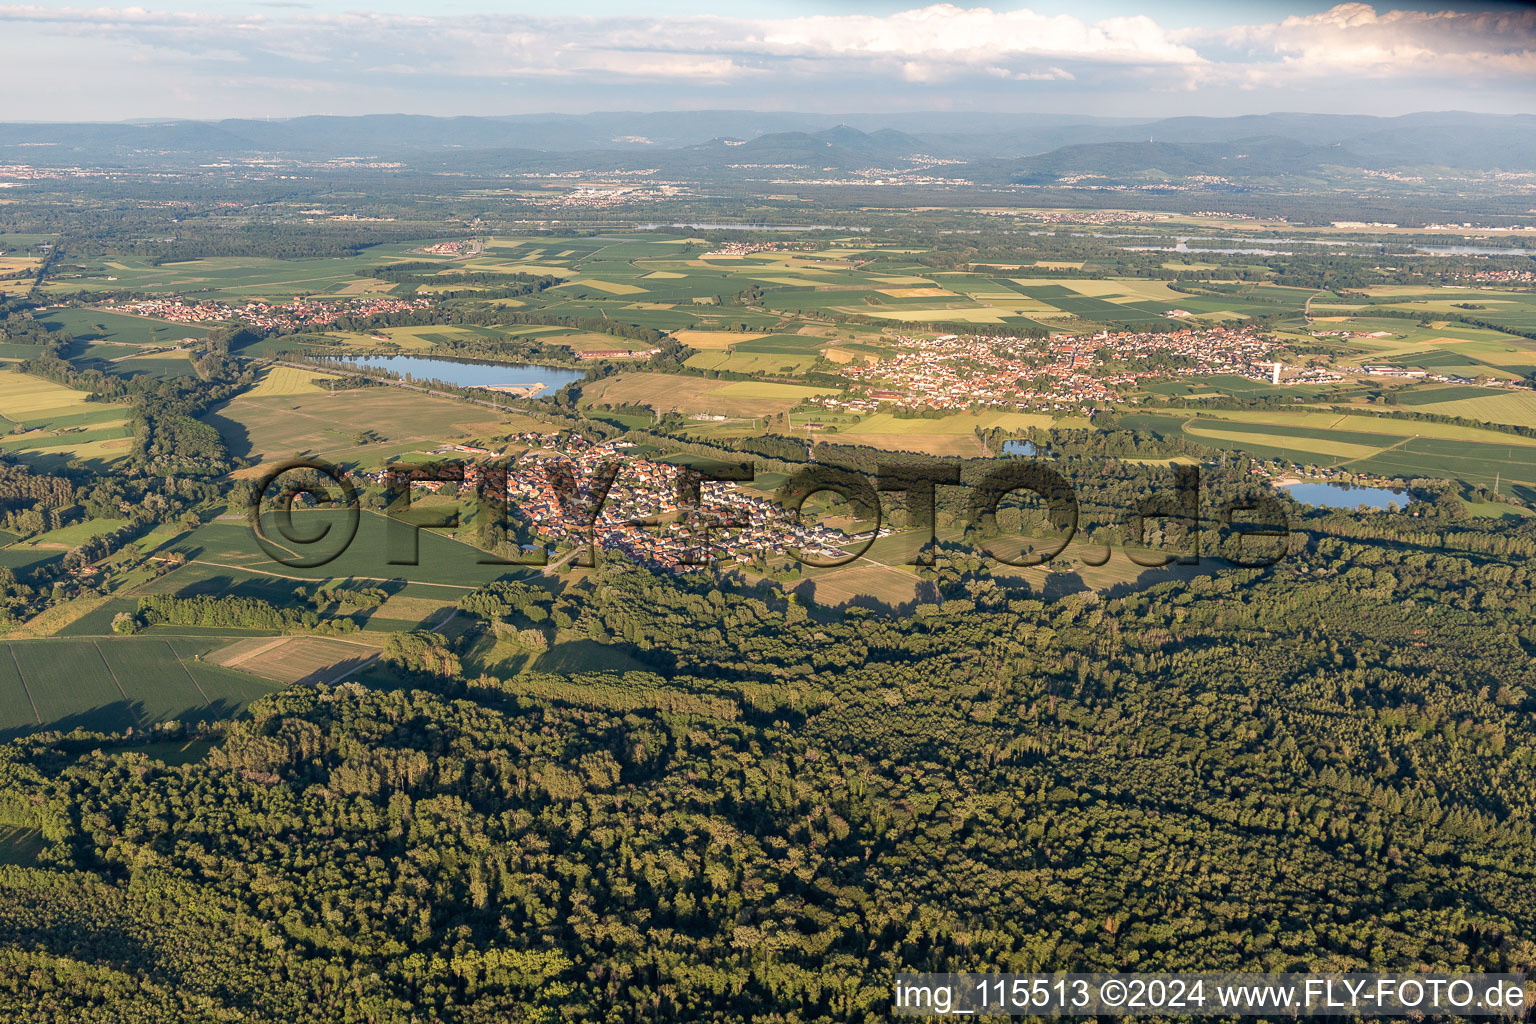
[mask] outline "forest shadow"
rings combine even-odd
[[[142,700],[121,700],[47,720],[42,723],[8,728],[0,731],[0,744],[42,732],[57,732],[66,735],[78,729],[88,733],[123,734],[131,727],[135,732],[148,734],[148,729],[157,723],[171,721],[192,724],[232,719],[243,710],[243,704],[221,697],[209,703],[189,706],[174,714],[155,717],[149,716]]]
[[[230,404],[226,402],[204,413],[200,419],[215,429],[231,455],[236,458],[249,458],[253,449],[249,430],[245,424],[221,413]]]
[[[315,670],[295,680],[292,685],[303,685],[312,686],[337,680],[347,673],[360,670],[375,659],[372,652],[344,658],[329,665]]]

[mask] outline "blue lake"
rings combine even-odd
[[[1319,507],[1347,509],[1355,509],[1363,506],[1374,509],[1383,510],[1394,504],[1400,509],[1405,507],[1411,499],[1405,491],[1374,487],[1359,487],[1346,484],[1312,482],[1290,485],[1285,489],[1298,502]]]
[[[537,384],[544,386],[531,397],[546,397],[570,382],[581,380],[585,374],[580,370],[531,364],[483,363],[405,355],[374,356],[354,356],[338,361],[367,368],[383,370],[420,381],[436,380],[462,387],[527,387]]]
[[[1013,455],[1035,456],[1042,453],[1041,449],[1032,441],[1023,439],[1007,440],[1002,446],[1002,454]]]

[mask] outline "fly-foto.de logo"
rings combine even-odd
[[[948,542],[969,544],[979,555],[1006,566],[1046,566],[1069,550],[1086,565],[1103,565],[1119,550],[1137,566],[1193,565],[1214,554],[1233,567],[1262,567],[1278,563],[1289,551],[1290,530],[1285,501],[1260,483],[1224,489],[1220,502],[1206,500],[1200,467],[1182,465],[1123,490],[1124,507],[1113,507],[1101,495],[1086,503],[1064,473],[1037,461],[1003,459],[991,465],[883,460],[870,471],[815,462],[769,477],[773,489],[761,488],[757,466],[689,456],[687,464],[618,457],[608,450],[483,462],[448,460],[395,466],[356,478],[322,459],[300,458],[274,467],[245,495],[251,527],[262,550],[277,563],[296,568],[320,568],[346,552],[358,534],[361,517],[360,482],[384,516],[384,565],[420,565],[422,529],[461,532],[472,521],[480,565],[548,566],[552,551],[567,550],[573,566],[594,566],[600,549],[683,571],[734,561],[781,558],[816,568],[843,566],[867,557],[879,538],[899,533],[910,538],[905,564],[933,566],[941,527]],[[416,501],[427,493],[453,495],[454,504]],[[304,515],[302,511],[332,509],[328,516]]]

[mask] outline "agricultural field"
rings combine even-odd
[[[974,413],[962,413],[933,418],[910,418],[881,413],[864,416],[857,423],[837,427],[837,434],[824,438],[831,442],[941,455],[978,456],[985,454],[975,432],[999,427],[1011,430],[1075,425],[1064,421],[1059,423],[1049,414],[987,410]]]
[[[42,263],[40,258],[8,254],[0,256],[0,297],[19,295],[25,295],[31,288],[35,279],[36,268]],[[0,251],[4,251],[4,236],[0,236]]]
[[[1368,361],[1433,370],[1471,377],[1484,376],[1511,379],[1536,375],[1536,341],[1501,329],[1524,331],[1536,330],[1536,293],[1462,288],[1437,288],[1426,286],[1383,286],[1365,290],[1372,303],[1340,297],[1312,303],[1313,330],[1350,331],[1352,335],[1341,340]],[[1371,315],[1378,310],[1417,314],[1420,319],[1403,319]],[[1469,317],[1492,326],[1484,327],[1463,322],[1457,317]]]
[[[211,652],[206,659],[212,664],[253,674],[283,685],[334,683],[366,666],[378,656],[380,648],[362,642],[315,636],[283,636],[270,638],[253,638],[237,640],[226,647]]]
[[[277,365],[263,370],[256,384],[244,393],[242,397],[258,398],[327,393],[327,388],[321,386],[317,381],[339,379],[339,375],[326,373],[322,371]]]
[[[351,466],[381,464],[392,457],[461,437],[514,430],[522,420],[499,415],[486,408],[393,387],[376,387],[334,392],[260,392],[258,387],[219,407],[205,419],[217,427],[233,455],[263,464],[307,454]],[[303,375],[321,376],[306,370]]]
[[[646,234],[605,238],[492,237],[478,254],[462,259],[432,258],[410,243],[377,246],[352,257],[298,260],[215,258],[153,266],[126,259],[83,260],[74,270],[64,267],[45,287],[54,293],[103,285],[193,297],[286,299],[294,295],[348,297],[440,291],[453,284],[398,285],[359,275],[370,268],[426,259],[452,271],[542,274],[562,278],[564,282],[537,295],[499,301],[509,306],[571,317],[596,317],[662,329],[700,332],[700,349],[710,348],[704,337],[740,325],[771,330],[811,322],[827,310],[888,321],[892,327],[941,323],[1011,324],[1026,329],[1159,325],[1272,314],[1281,306],[1298,313],[1309,292],[1263,286],[1236,286],[1197,293],[1171,290],[1164,282],[1141,279],[1019,278],[1003,266],[939,271],[921,263],[922,251],[874,244],[865,239],[821,239],[822,248],[724,254],[696,238]],[[429,347],[431,329],[390,328],[380,332],[405,349]],[[739,364],[776,370],[795,361],[741,360]],[[1038,269],[1080,269],[1080,261],[1045,262]],[[732,300],[749,289],[758,290],[759,300],[745,306]],[[378,343],[359,334],[341,339],[354,346]]]
[[[12,424],[9,434],[0,435],[0,450],[15,456],[39,469],[49,469],[78,458],[104,467],[126,455],[132,449],[128,406],[89,401],[89,394],[35,376],[11,372],[0,372],[0,417]]]
[[[765,335],[737,335],[737,340],[724,349],[698,352],[687,360],[687,366],[707,370],[722,370],[747,374],[791,375],[811,368],[821,356],[820,349],[827,344],[827,339],[797,334],[769,334]]]
[[[860,560],[841,567],[822,569],[807,568],[803,570],[806,581],[797,585],[788,585],[787,589],[824,607],[846,607],[852,605],[900,610],[907,609],[921,599],[931,600],[932,586],[905,568]]]
[[[157,265],[125,256],[83,257],[77,261],[65,261],[43,286],[44,293],[60,295],[82,290],[95,291],[110,288],[202,298],[287,300],[297,295],[354,297],[359,294],[392,294],[393,284],[359,276],[357,271],[399,262],[427,260],[433,257],[411,251],[417,245],[407,243],[378,246],[356,256],[288,260],[260,257],[217,257]],[[366,283],[367,292],[354,290],[359,283]]]
[[[1386,478],[1441,477],[1487,487],[1536,498],[1536,439],[1474,427],[1357,414],[1343,415],[1331,412],[1218,410],[1198,414],[1134,413],[1120,417],[1124,428],[1153,431],[1167,437],[1182,436],[1201,444],[1243,452],[1257,458],[1285,460],[1305,465],[1318,465]]]
[[[1448,385],[1429,388],[1420,388],[1396,395],[1398,404],[1417,412],[1425,412],[1493,423],[1526,426],[1536,425],[1536,392]]]
[[[229,717],[273,687],[263,681],[201,661],[212,644],[199,637],[96,637],[0,642],[0,735],[12,736],[37,729],[120,731],[131,726],[139,730],[156,722],[210,720]]]
[[[805,399],[815,395],[837,393],[835,389],[763,382],[714,380],[652,373],[623,373],[595,382],[583,390],[584,405],[643,406],[662,412],[730,417],[782,415]]]
[[[139,346],[171,346],[186,341],[207,337],[210,332],[204,327],[89,308],[50,309],[40,320],[50,331],[66,331],[78,342],[104,342],[116,345]]]
[[[264,519],[264,532],[277,547],[305,555],[341,551],[332,561],[314,568],[294,568],[277,561],[258,544],[245,517],[219,518],[166,545],[160,555],[175,553],[185,557],[188,564],[145,585],[144,592],[161,592],[187,596],[201,593],[258,597],[279,604],[292,601],[294,586],[309,582],[348,578],[366,586],[382,583],[392,598],[373,613],[394,623],[415,611],[421,616],[411,628],[429,619],[440,620],[446,604],[492,579],[537,573],[537,568],[482,563],[486,553],[455,538],[455,529],[421,529],[417,565],[394,564],[387,517],[363,510],[355,538],[342,550],[344,522],[341,512],[325,509],[294,511],[293,535],[310,538],[333,526],[335,532],[313,547],[287,541],[274,519]],[[473,498],[454,503],[469,513]],[[396,593],[415,600],[392,604]]]

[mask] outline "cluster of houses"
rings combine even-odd
[[[655,347],[641,350],[621,349],[610,349],[576,350],[574,354],[580,360],[623,359],[643,359],[659,354],[661,350]]]
[[[806,557],[829,560],[842,557],[851,537],[820,524],[802,523],[797,515],[767,497],[745,491],[734,482],[700,481],[697,508],[685,493],[688,468],[635,455],[633,442],[619,441],[594,444],[579,435],[525,433],[512,439],[530,449],[510,467],[506,494],[514,514],[530,523],[535,534],[544,541],[584,543],[589,537],[601,550],[619,553],[674,573],[702,570],[714,561],[750,561],[759,556],[781,556],[794,549]],[[491,449],[451,443],[440,447],[436,453],[465,459],[464,484],[420,481],[412,486],[432,492],[461,487],[468,493],[478,488],[483,470],[473,459],[497,455]],[[617,468],[606,494],[601,489],[607,470]],[[384,483],[383,471],[372,475],[374,483]]]
[[[850,538],[836,530],[799,521],[799,517],[765,496],[748,493],[732,482],[701,481],[697,511],[685,505],[686,467],[639,457],[625,450],[632,445],[623,441],[592,445],[575,435],[517,464],[509,480],[509,501],[532,524],[538,536],[554,541],[580,541],[590,536],[602,550],[619,552],[671,572],[696,571],[717,560],[749,561],[760,555],[782,555],[792,549],[827,559],[840,557]],[[601,504],[594,483],[600,480],[604,467],[617,464],[618,472]],[[570,493],[560,494],[562,483]]]
[[[1117,210],[1038,210],[1022,214],[1029,219],[1049,223],[1104,225],[1131,223],[1148,223],[1173,219],[1172,214],[1141,211]],[[1218,214],[1206,214],[1213,216]]]
[[[257,301],[235,304],[207,300],[195,302],[179,298],[163,298],[105,303],[105,309],[181,323],[217,323],[239,321],[261,330],[287,330],[328,325],[343,317],[366,317],[431,308],[435,301],[429,298],[363,298],[325,302],[295,297],[289,303],[271,304]]]
[[[1344,329],[1326,329],[1314,330],[1310,332],[1314,337],[1333,337],[1348,338],[1352,337],[1363,338],[1383,338],[1392,337],[1391,333],[1386,331],[1367,331]]]
[[[1478,283],[1497,284],[1536,284],[1536,270],[1489,269],[1474,271],[1459,275],[1461,279]]]
[[[562,195],[531,200],[534,205],[582,209],[609,209],[641,203],[670,201],[690,195],[691,190],[684,186],[669,184],[614,186],[582,186]],[[656,173],[656,169],[647,169],[622,173],[642,176]],[[546,177],[560,177],[565,175],[551,174]]]
[[[474,251],[475,245],[474,240],[459,240],[442,242],[425,247],[424,252],[436,255],[451,256],[460,256]]]
[[[763,252],[802,251],[813,251],[816,247],[813,243],[797,242],[727,242],[704,254],[702,258],[717,257],[742,257]]]
[[[1251,330],[1210,327],[1167,333],[1106,332],[1084,337],[1056,336],[1048,340],[947,335],[931,338],[900,336],[885,341],[899,350],[894,357],[870,364],[842,366],[842,375],[867,385],[844,396],[820,396],[814,403],[860,415],[886,406],[917,411],[963,410],[981,406],[1020,410],[1087,413],[1118,400],[1122,392],[1150,376],[1235,374],[1265,380],[1260,364],[1277,343]],[[1151,373],[1109,368],[1106,363],[1131,360],[1156,354],[1175,356],[1177,365]]]

